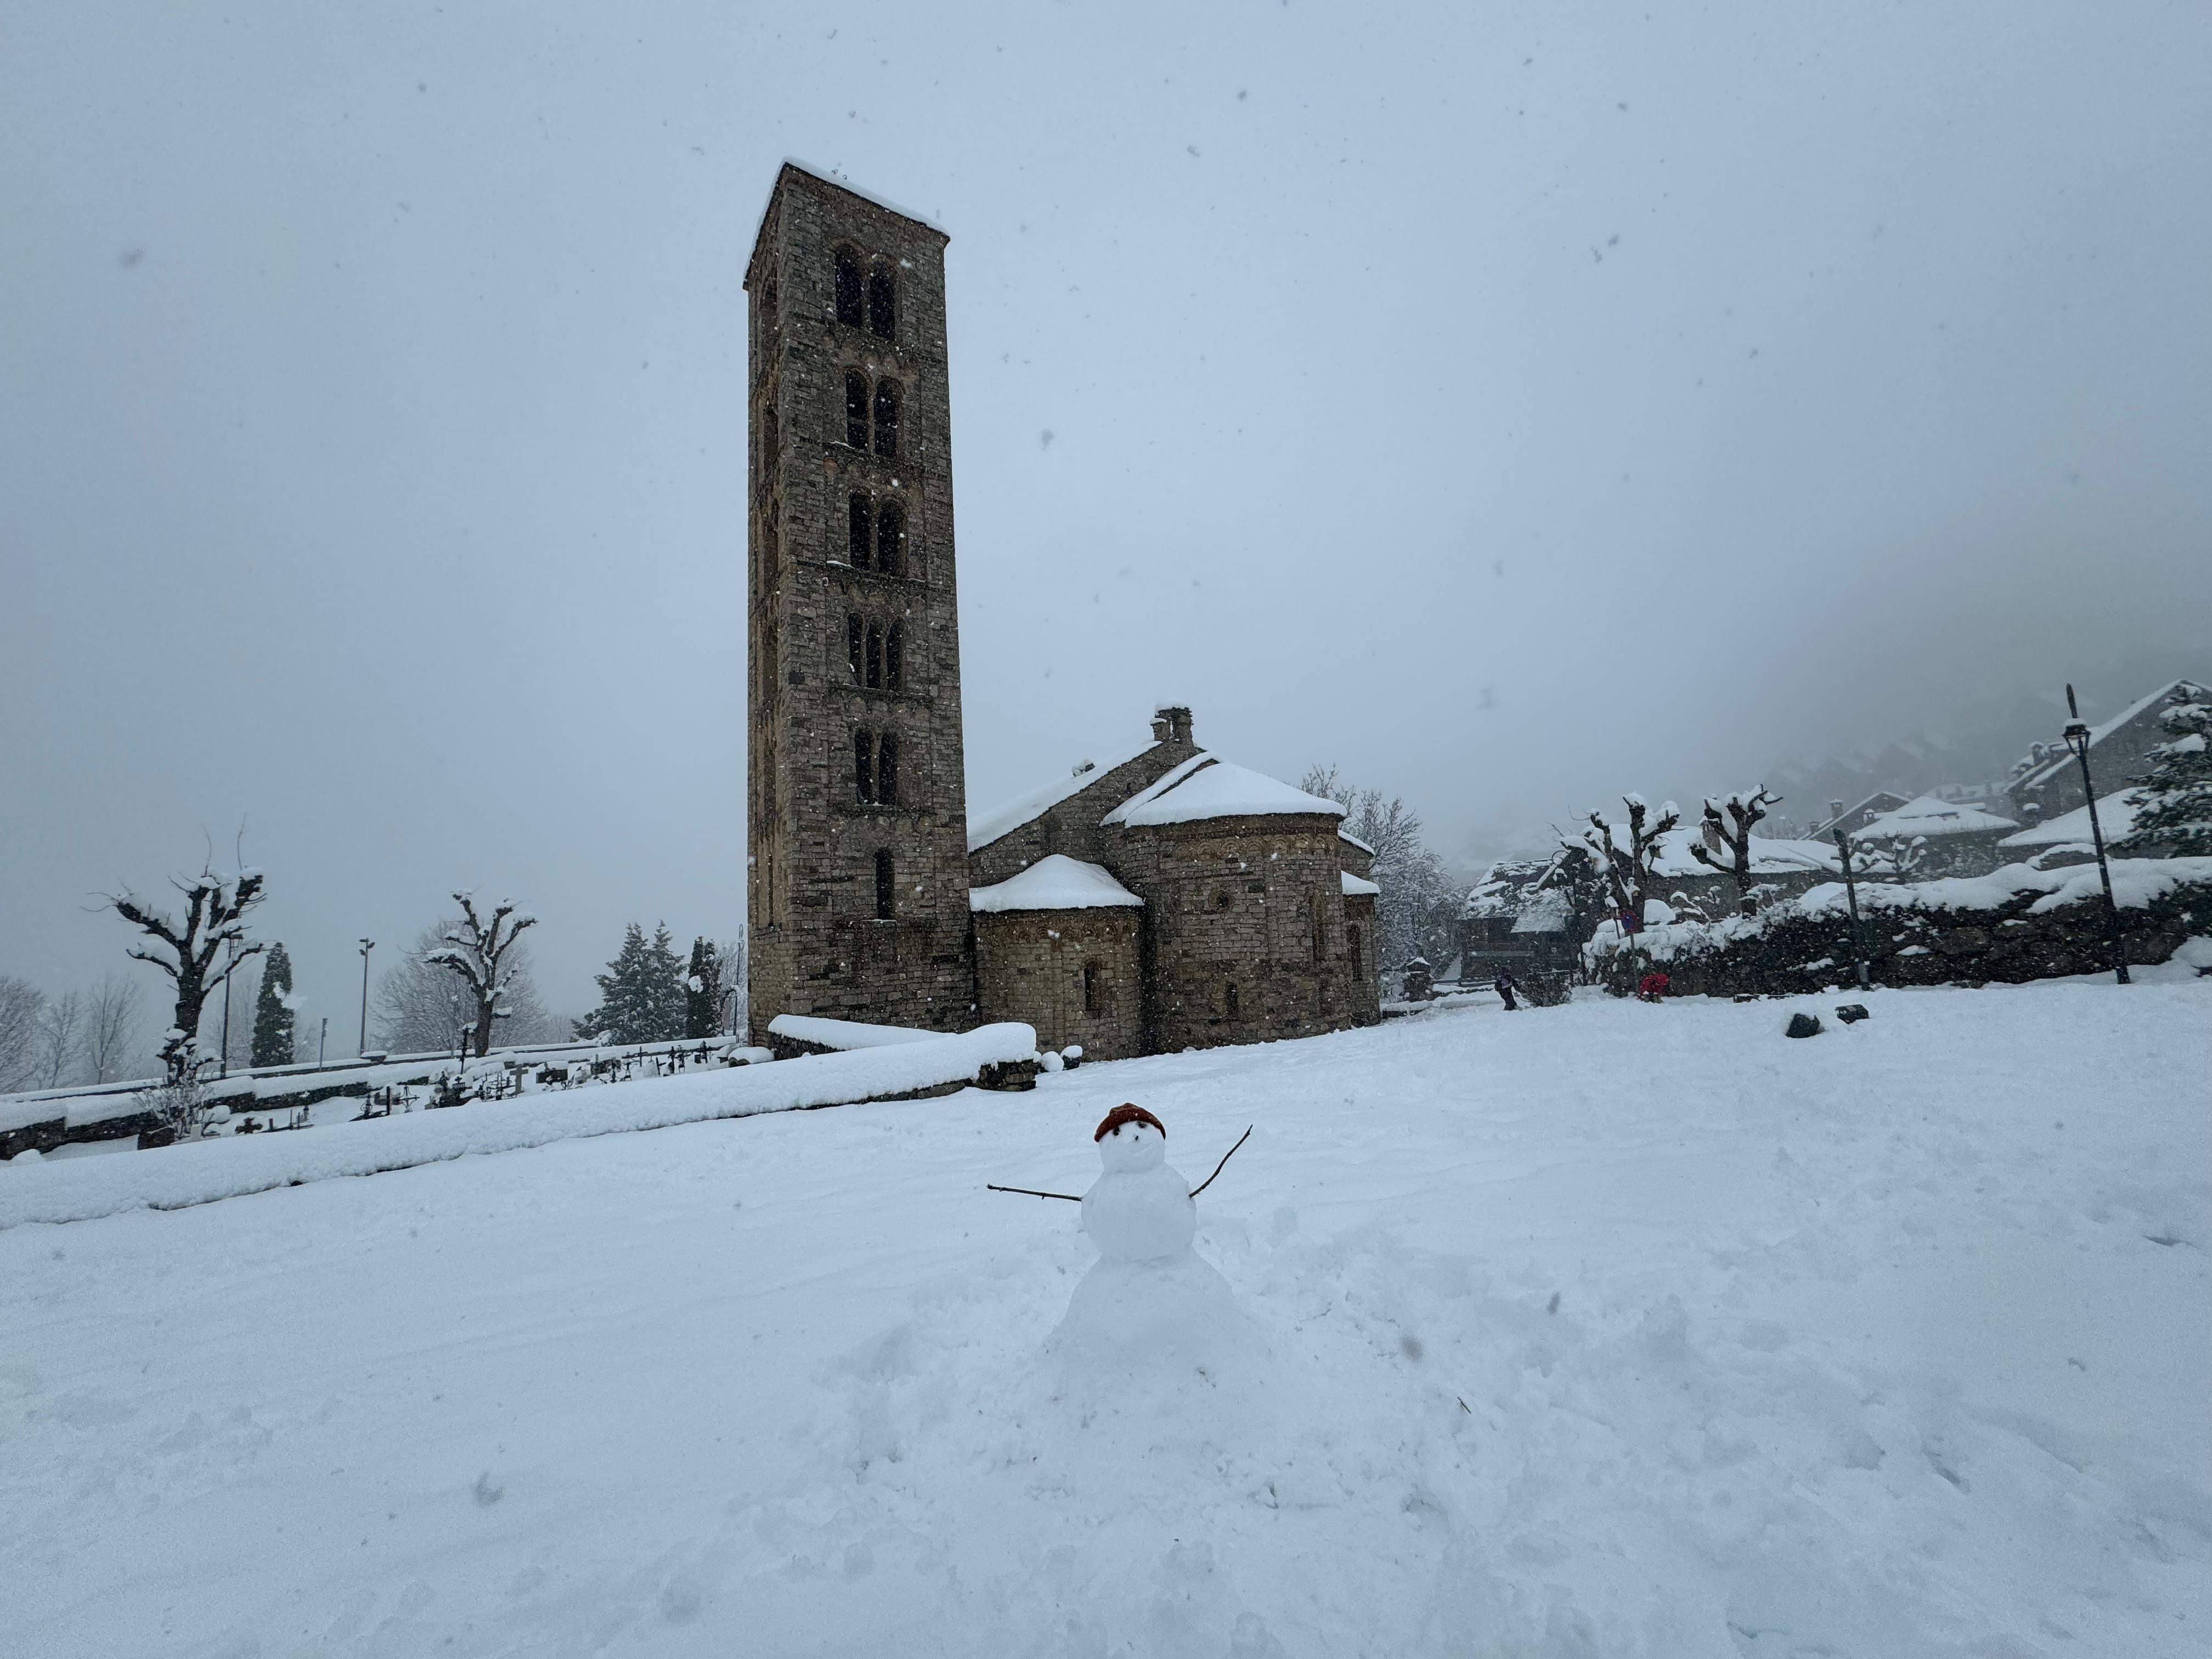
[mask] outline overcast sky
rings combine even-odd
[[[983,805],[1139,739],[1157,700],[1191,702],[1202,742],[1291,779],[1315,759],[1410,798],[1451,856],[1628,788],[1691,796],[1839,742],[1899,737],[1972,694],[2121,665],[2144,683],[2084,688],[2109,708],[2203,646],[2212,604],[2211,8],[2200,4],[1603,5],[1019,4],[948,9],[636,0],[621,6],[0,3],[0,967],[58,989],[121,963],[122,925],[86,909],[96,890],[198,866],[204,833],[269,872],[262,932],[291,945],[307,1007],[352,1038],[360,933],[398,945],[464,883],[534,905],[546,1000],[580,1011],[627,919],[726,933],[744,906],[744,260],[781,159],[834,170],[946,228],[969,800]]]

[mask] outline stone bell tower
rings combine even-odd
[[[745,275],[750,316],[749,907],[751,1041],[784,1012],[958,1030],[976,1023],[967,862],[942,232],[787,162],[778,174]]]

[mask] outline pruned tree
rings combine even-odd
[[[512,900],[502,900],[487,919],[480,915],[470,890],[453,894],[462,912],[462,921],[445,932],[443,943],[425,954],[424,962],[447,970],[460,981],[466,998],[473,1004],[473,1020],[468,1028],[470,1045],[478,1058],[489,1053],[495,1020],[508,1018],[514,1011],[503,1000],[512,970],[509,960],[519,936],[538,921],[534,915],[518,911]]]
[[[688,1039],[706,1039],[718,1033],[723,991],[722,965],[716,946],[703,936],[697,936],[692,946],[684,981],[685,994],[684,1036]]]
[[[1710,796],[1704,800],[1701,837],[1692,841],[1689,850],[1694,860],[1733,877],[1740,914],[1754,913],[1750,847],[1754,827],[1767,817],[1767,807],[1779,804],[1782,798],[1771,795],[1762,787],[1753,791],[1732,793],[1719,805]]]
[[[378,1045],[392,1054],[422,1054],[455,1048],[460,1030],[472,1017],[473,1004],[459,976],[428,958],[447,945],[447,935],[463,926],[458,918],[436,921],[422,931],[398,961],[378,974],[374,994],[374,1023]],[[504,975],[501,1005],[510,1012],[498,1024],[499,1039],[507,1044],[565,1040],[569,1032],[545,1012],[532,977],[529,940],[513,944],[502,959]]]
[[[24,1088],[34,1073],[40,1018],[46,1002],[45,994],[27,981],[12,975],[0,975],[0,1093]]]
[[[79,1057],[86,1013],[86,1001],[82,993],[72,989],[48,1000],[39,1019],[35,1073],[40,1088],[58,1089]]]
[[[256,997],[250,1061],[254,1067],[289,1066],[295,1060],[295,1022],[292,968],[285,947],[279,941],[270,949]]]
[[[1663,838],[1680,825],[1680,811],[1673,801],[1663,803],[1656,819],[1642,797],[1632,793],[1622,797],[1626,811],[1627,846],[1616,844],[1613,828],[1597,810],[1587,815],[1591,828],[1583,833],[1583,841],[1607,884],[1615,913],[1631,912],[1639,930],[1645,922],[1645,908],[1651,896],[1655,867],[1663,848]]]
[[[126,954],[158,968],[173,980],[175,994],[172,1026],[163,1040],[161,1056],[173,1082],[190,1073],[197,1057],[198,1036],[204,1005],[243,962],[262,951],[263,943],[246,941],[243,916],[264,897],[264,878],[259,871],[248,869],[225,878],[204,866],[202,874],[188,881],[173,878],[173,883],[185,896],[185,908],[179,921],[156,911],[131,890],[105,896],[106,904],[143,934],[147,943],[131,946]]]
[[[103,1084],[118,1079],[137,1041],[143,1006],[143,988],[137,981],[109,974],[88,994],[83,1049],[92,1083]]]
[[[2127,797],[2135,816],[2130,831],[2113,844],[2113,851],[2133,855],[2212,856],[2212,690],[2185,683],[2176,686],[2160,719],[2172,738],[2150,751],[2151,770],[2136,781],[2142,786]]]

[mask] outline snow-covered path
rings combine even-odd
[[[202,1206],[0,1232],[0,1652],[13,1656],[559,1654],[1549,1655],[2202,1655],[2211,1636],[2206,1189],[2209,982],[1875,994],[1873,1020],[1804,1042],[1780,1038],[1781,1005],[1586,1003],[1513,1015],[1479,1007],[1304,1042],[1158,1058],[1044,1079],[1040,1090],[675,1127],[317,1184]],[[1036,1357],[1091,1256],[1071,1206],[984,1193],[987,1180],[1080,1191],[1095,1172],[1090,1127],[1125,1098],[1166,1120],[1171,1161],[1195,1179],[1249,1121],[1260,1128],[1200,1206],[1200,1248],[1228,1277],[1273,1345],[1263,1375],[1126,1401],[1070,1390]]]

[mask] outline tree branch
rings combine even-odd
[[[1253,1132],[1254,1126],[1248,1126],[1247,1129],[1236,1144],[1224,1154],[1213,1172],[1198,1187],[1192,1190],[1190,1196],[1194,1199],[1212,1183],[1236,1151],[1239,1150]]]

